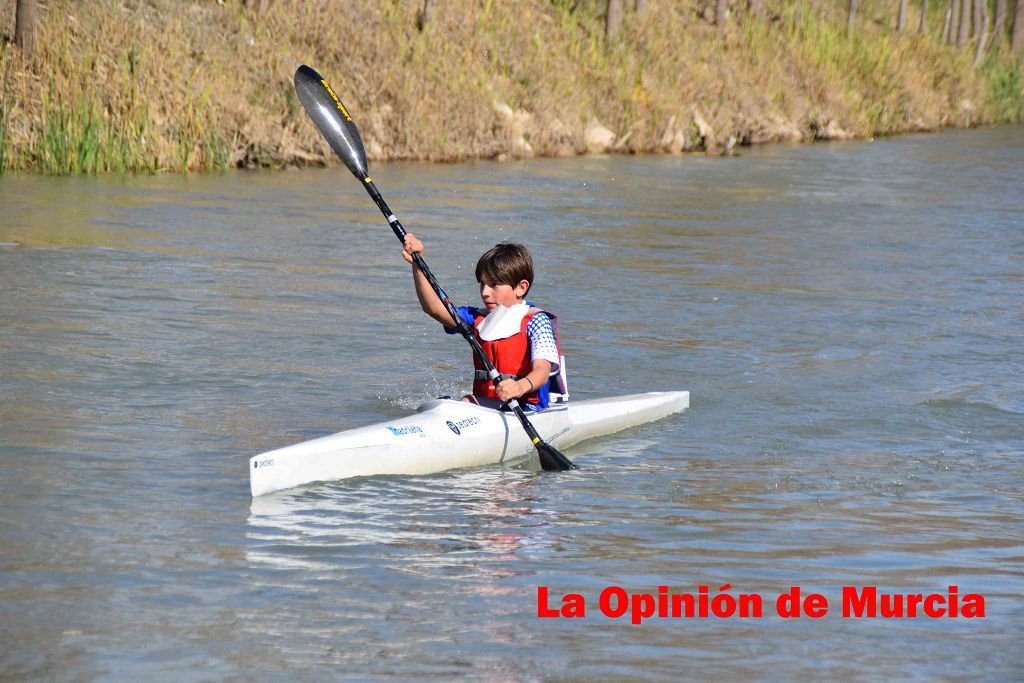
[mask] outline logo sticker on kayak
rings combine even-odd
[[[406,436],[414,434],[423,434],[423,430],[419,426],[411,425],[412,426],[400,427],[386,427],[394,436]]]
[[[457,422],[447,421],[446,424],[456,435],[461,435],[461,429],[470,426],[475,425],[480,423],[479,418],[473,417]]]

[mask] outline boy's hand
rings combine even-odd
[[[422,254],[424,250],[423,243],[411,233],[407,233],[405,237],[402,256],[408,263],[413,264],[413,254],[418,253]]]
[[[496,388],[496,394],[501,401],[506,402],[512,399],[517,398],[528,392],[525,390],[528,386],[526,381],[513,379],[507,379],[500,382]]]

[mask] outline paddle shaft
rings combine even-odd
[[[427,265],[421,254],[415,252],[412,256],[417,268],[421,271],[455,323],[457,329],[470,345],[496,388],[500,381],[500,375],[473,334],[471,327],[463,320]],[[371,179],[365,178],[364,186],[368,193],[385,217],[399,241],[404,243],[407,232],[399,220],[394,214]],[[512,398],[508,403],[526,431],[528,436],[536,446],[542,439],[526,416],[518,400]]]

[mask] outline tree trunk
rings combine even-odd
[[[252,8],[259,17],[265,15],[269,8],[269,0],[242,0],[242,5],[249,8]]]
[[[848,14],[847,33],[848,37],[852,36],[854,27],[854,21],[856,13],[856,0],[849,0]]]
[[[984,55],[988,38],[988,17],[987,2],[982,0],[977,4],[981,6],[981,11],[978,23],[979,27],[979,32],[974,62],[975,67],[979,66]]]
[[[35,28],[37,13],[37,0],[17,0],[16,11],[15,43],[27,59],[31,59],[34,53],[35,41]]]
[[[922,6],[920,22],[919,27],[919,33],[924,35],[927,31],[927,20],[928,0],[922,0]]]
[[[1006,4],[1006,0],[996,0],[995,5],[995,18],[993,28],[993,38],[998,45],[1005,38],[1005,26]]]
[[[984,34],[983,16],[986,12],[983,8],[987,9],[987,0],[974,0],[973,22],[971,34],[971,38],[977,38]]]
[[[960,0],[951,0],[950,14],[949,29],[946,42],[950,45],[955,44],[959,22],[960,4]]]
[[[1024,0],[1015,0],[1015,8],[1012,32],[1011,48],[1014,53],[1019,53],[1024,47]]]
[[[617,38],[621,28],[622,18],[622,0],[607,0],[605,21],[605,28],[606,40],[610,43]]]
[[[436,3],[436,0],[423,0],[422,8],[417,14],[416,23],[417,29],[422,33],[427,27],[431,21]]]
[[[971,15],[972,7],[972,0],[961,0],[961,9],[958,34],[957,35],[957,47],[965,47],[970,36]]]
[[[635,0],[635,4],[634,8],[637,15],[642,18],[646,15],[648,2],[645,0]]]
[[[900,0],[899,5],[897,29],[897,33],[903,33],[906,21],[907,4],[907,0]]]
[[[726,20],[727,4],[727,0],[717,0],[716,6],[715,21],[716,25],[721,27],[724,26]]]

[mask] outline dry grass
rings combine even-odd
[[[28,64],[10,44],[0,49],[0,167],[57,173],[185,170],[328,163],[331,153],[302,113],[289,80],[297,63],[310,63],[331,81],[355,115],[371,158],[451,160],[504,155],[571,154],[584,151],[584,127],[595,118],[616,133],[617,152],[658,152],[680,144],[699,149],[731,135],[744,142],[888,134],[914,130],[1021,120],[1024,103],[1020,63],[998,46],[979,68],[972,67],[973,53],[942,46],[935,35],[894,34],[891,3],[866,2],[855,38],[845,36],[845,1],[805,2],[799,18],[793,2],[769,2],[770,17],[738,14],[723,32],[712,24],[710,2],[651,0],[645,18],[628,13],[619,42],[606,46],[598,0],[445,0],[424,33],[414,28],[417,3],[388,0],[374,2],[272,1],[264,17],[238,3],[98,0],[87,3],[52,0],[41,14],[35,59]],[[934,34],[941,29],[940,7],[929,21]]]

